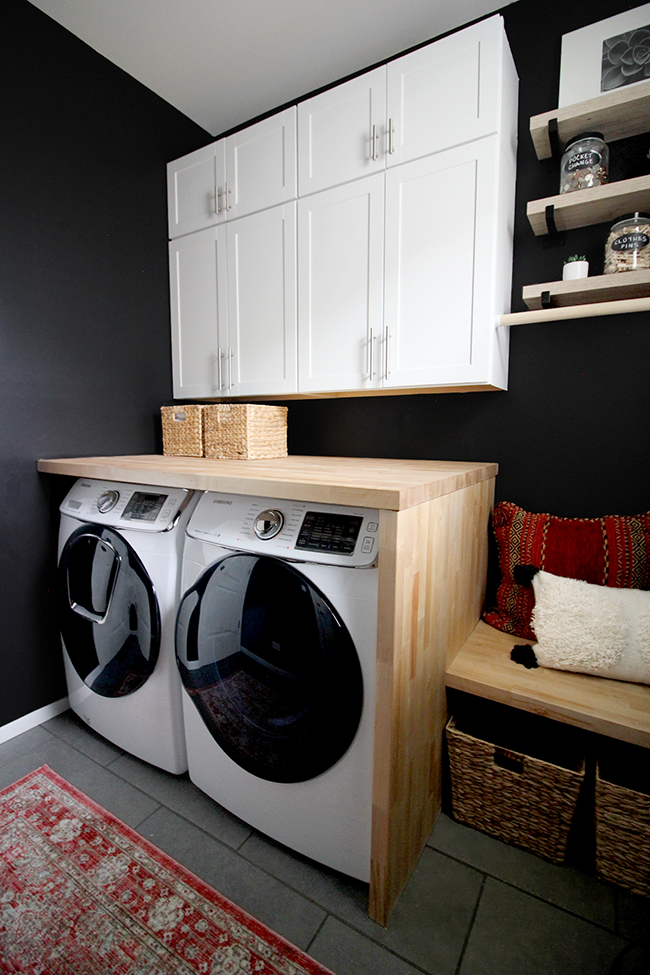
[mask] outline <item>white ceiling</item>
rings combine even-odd
[[[306,94],[504,6],[509,0],[30,0],[36,6],[215,136]]]

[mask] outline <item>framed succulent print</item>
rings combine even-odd
[[[564,35],[562,43],[558,108],[586,100],[622,87],[650,80],[650,2],[633,9]]]

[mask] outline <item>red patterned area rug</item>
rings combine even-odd
[[[332,975],[329,971],[246,913],[45,766],[0,792],[0,972],[37,975],[240,975]]]

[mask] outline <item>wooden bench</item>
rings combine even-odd
[[[448,687],[552,718],[600,734],[650,748],[650,686],[543,668],[527,669],[509,659],[513,645],[532,642],[502,632],[481,621],[447,670],[446,683]]]

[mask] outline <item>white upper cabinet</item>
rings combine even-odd
[[[503,94],[501,83],[501,68],[505,38],[501,17],[495,16],[388,63],[387,69],[387,116],[386,165],[393,166],[498,132]]]
[[[386,67],[382,66],[300,103],[298,107],[299,183],[299,195],[302,196],[361,177],[370,175],[385,168],[383,147],[386,107]]]
[[[169,165],[170,247],[174,398],[214,398],[356,394],[434,389],[467,390],[507,388],[509,329],[499,328],[499,316],[509,310],[511,289],[518,79],[499,14],[389,62],[187,156]]]
[[[299,390],[303,392],[376,389],[382,384],[379,360],[382,324],[384,205],[384,174],[380,173],[298,200],[299,278]]]
[[[217,222],[217,191],[221,173],[225,171],[225,145],[221,142],[203,147],[167,165],[169,238],[173,239],[184,234],[209,227]]]
[[[507,376],[493,360],[496,343],[507,343],[507,334],[495,327],[498,302],[508,297],[495,292],[495,284],[511,262],[510,234],[513,194],[500,179],[500,146],[495,135],[405,164],[387,172],[386,233],[384,387],[484,385],[505,385]]]
[[[296,130],[296,109],[294,105],[285,111],[237,132],[226,139],[226,171],[224,203],[229,220],[295,199],[297,195]]]
[[[168,206],[170,239],[279,204],[297,198],[296,108],[292,107],[168,164]]]
[[[173,390],[175,398],[202,398],[220,396],[223,385],[223,364],[220,350],[227,342],[227,275],[225,226],[220,226],[183,236],[169,243]]]
[[[510,57],[501,16],[495,16],[412,52],[301,103],[298,107],[299,196],[308,194],[501,131],[505,114],[509,119],[511,143],[515,138],[517,84],[511,84],[511,73],[504,66]]]
[[[291,202],[229,222],[226,228],[228,277],[228,334],[222,370],[222,396],[243,396],[286,394],[296,392],[296,202]]]
[[[292,393],[296,390],[296,203],[292,202],[173,240],[169,244],[173,377],[174,398],[208,398]]]

